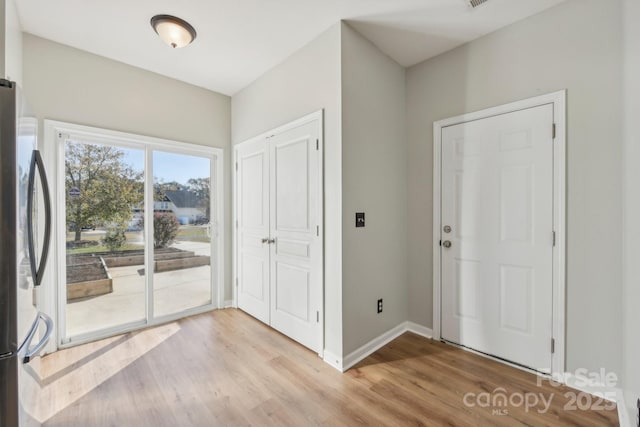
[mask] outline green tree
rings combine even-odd
[[[66,197],[66,216],[67,224],[75,224],[75,241],[80,241],[82,228],[89,225],[108,223],[119,226],[124,226],[131,219],[133,207],[142,204],[144,195],[143,186],[143,173],[135,171],[131,166],[125,163],[125,151],[117,148],[108,146],[77,143],[68,143],[66,147],[65,168],[65,186],[67,195],[72,187],[80,190],[80,195],[76,198]]]
[[[204,210],[206,218],[211,218],[210,213],[210,178],[193,178],[188,180],[187,185],[188,190],[196,195],[197,201],[197,207]]]

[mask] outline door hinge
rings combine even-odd
[[[319,226],[317,226],[316,229],[316,233],[319,238]]]
[[[552,231],[552,246],[555,247],[556,245],[556,232],[554,231]]]
[[[318,324],[319,322],[319,311],[317,311],[316,314],[316,320]]]
[[[555,340],[553,337],[551,340],[551,353],[554,354],[555,352]]]
[[[235,165],[235,170],[238,171],[238,162],[236,162]]]
[[[556,137],[556,125],[554,122],[552,125],[552,139],[555,139]]]
[[[236,287],[238,287],[239,281],[240,280],[236,277],[235,283]]]
[[[439,241],[439,246],[442,246],[442,240]]]
[[[319,148],[319,139],[316,139],[316,149],[318,152]]]
[[[235,223],[235,227],[238,228],[238,220],[236,220]]]

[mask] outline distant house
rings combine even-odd
[[[173,212],[176,216],[181,224],[190,224],[195,222],[206,215],[205,210],[198,206],[198,199],[195,193],[185,190],[178,190],[176,191],[165,191],[165,198],[161,201],[154,201],[154,212]]]

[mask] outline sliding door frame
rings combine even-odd
[[[56,229],[54,240],[55,249],[52,261],[58,268],[48,269],[45,280],[51,285],[43,287],[43,311],[51,313],[57,321],[56,337],[45,351],[52,352],[59,348],[64,348],[142,328],[161,324],[191,315],[207,312],[224,306],[224,240],[224,149],[217,148],[122,132],[50,120],[44,120],[45,147],[51,147],[44,152],[50,175],[56,177],[51,181],[52,192],[55,196],[54,222]],[[153,271],[153,229],[150,225],[153,219],[153,152],[162,152],[203,157],[210,160],[210,178],[216,182],[211,187],[210,210],[216,217],[211,219],[211,300],[209,304],[154,318],[153,301],[154,294],[153,281],[153,274],[145,274],[145,308],[143,320],[97,330],[98,331],[73,336],[71,341],[66,335],[66,292],[62,291],[66,283],[66,268],[59,267],[66,264],[66,226],[65,215],[66,203],[64,165],[65,155],[65,141],[59,137],[66,134],[82,137],[83,142],[140,150],[144,153],[145,233],[145,271]]]

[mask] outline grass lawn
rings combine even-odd
[[[183,241],[208,242],[211,240],[207,234],[207,228],[198,226],[181,226],[176,237],[176,240]]]
[[[97,252],[107,252],[110,250],[106,246],[102,245],[96,245],[98,246],[93,246],[81,248],[67,249],[67,255],[82,254],[92,253]],[[123,247],[118,250],[124,251],[131,250],[138,250],[143,248],[143,246],[139,245],[126,243]]]
[[[177,241],[182,241],[203,242],[207,243],[211,240],[207,234],[207,228],[199,226],[181,226],[179,229],[175,239]],[[101,245],[80,248],[68,249],[66,254],[84,254],[98,252],[105,252],[109,250],[105,245],[100,244]],[[104,234],[100,233],[92,233],[82,232],[82,240],[96,241],[100,241],[104,238]],[[127,232],[125,235],[128,241],[141,241],[142,232]],[[126,243],[120,250],[133,250],[143,248],[142,244]],[[75,232],[67,232],[67,241],[72,241],[75,236]]]

